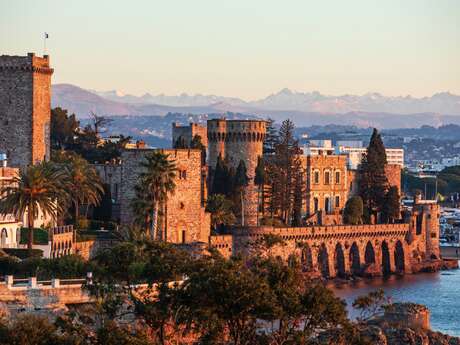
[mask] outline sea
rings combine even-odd
[[[364,279],[344,284],[336,283],[330,283],[329,287],[335,292],[335,294],[346,301],[350,318],[355,318],[359,315],[357,311],[352,308],[352,303],[357,297],[379,289],[383,289],[386,295],[394,302],[410,302],[422,304],[428,307],[431,313],[431,329],[454,336],[460,336],[460,269],[456,269],[431,273],[424,273],[412,275],[396,276],[392,276],[385,278]]]

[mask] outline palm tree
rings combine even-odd
[[[99,205],[102,196],[104,192],[104,187],[97,172],[85,159],[78,155],[74,154],[70,154],[60,158],[65,175],[65,188],[68,190],[70,198],[74,208],[74,220],[76,225],[78,223],[79,217],[80,206],[84,204],[91,206],[95,206]]]
[[[58,212],[62,210],[63,203],[58,201],[65,199],[66,193],[63,187],[63,181],[64,175],[62,171],[57,169],[55,165],[49,162],[43,162],[36,165],[32,165],[21,171],[19,176],[13,178],[12,184],[1,189],[0,194],[6,196],[0,200],[0,213],[5,214],[10,213],[14,214],[17,219],[22,219],[27,212],[28,242],[28,249],[32,251],[33,241],[33,233],[34,221],[38,216],[40,210],[46,215],[52,217],[55,221]]]
[[[146,157],[146,160],[139,165],[144,169],[139,176],[138,187],[144,190],[145,192],[141,194],[146,201],[150,201],[152,206],[151,210],[152,212],[150,234],[151,238],[157,237],[161,239],[161,234],[158,233],[158,218],[159,210],[164,208],[167,198],[168,193],[174,192],[175,186],[176,167],[175,162],[169,159],[169,155],[163,153],[159,151],[155,151]]]
[[[135,215],[135,219],[134,220],[135,224],[139,226],[143,226],[145,230],[145,234],[149,234],[150,228],[150,224],[153,211],[153,206],[151,201],[149,198],[148,193],[145,189],[141,184],[137,184],[134,188],[135,193],[135,197],[132,201],[130,206],[133,211]]]

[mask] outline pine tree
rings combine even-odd
[[[297,208],[297,220],[298,222],[301,208],[301,199],[302,189],[301,183],[302,169],[300,157],[300,150],[298,142],[294,136],[294,124],[289,120],[284,120],[278,133],[278,143],[276,144],[274,153],[267,162],[267,180],[270,181],[270,199],[269,208],[272,216],[276,213],[282,220],[285,224],[296,224],[293,220],[294,212],[294,208]]]
[[[278,133],[275,128],[274,125],[274,120],[270,119],[267,119],[266,132],[265,139],[263,145],[263,154],[266,155],[270,155],[275,153],[275,148],[279,141]]]
[[[380,135],[375,127],[366,153],[360,165],[360,182],[359,189],[363,202],[368,214],[376,216],[378,212],[382,211],[382,208],[385,202],[385,198],[388,188],[388,182],[385,171],[385,167],[387,163],[385,148]]]

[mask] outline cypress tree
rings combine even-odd
[[[366,214],[372,215],[376,216],[378,212],[382,211],[383,206],[385,202],[385,198],[388,188],[388,182],[385,171],[385,167],[387,163],[386,152],[379,132],[374,128],[366,154],[364,156],[360,166],[360,182],[359,189],[361,198],[362,197],[364,206],[367,210]]]
[[[397,186],[391,186],[388,191],[386,195],[384,204],[382,210],[382,217],[384,222],[389,223],[394,223],[395,220],[400,218],[400,198]]]
[[[226,195],[227,193],[226,188],[228,187],[225,185],[226,181],[226,171],[225,164],[223,160],[221,155],[219,155],[216,164],[213,175],[213,181],[211,190],[211,194],[222,194]]]
[[[243,197],[244,189],[249,183],[249,179],[247,175],[247,170],[244,161],[240,159],[240,161],[233,178],[233,193],[235,200],[239,197],[239,203],[235,202],[235,206],[238,205],[237,208],[238,214],[242,215],[241,216],[241,224],[244,225],[244,199]]]
[[[265,170],[264,158],[259,156],[257,165],[255,171],[254,183],[258,188],[257,211],[257,225],[259,225],[259,212],[262,212],[262,216],[264,213],[264,186],[266,181]]]

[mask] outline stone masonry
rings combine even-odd
[[[418,204],[411,215],[402,223],[395,224],[315,226],[288,228],[258,227],[243,227],[234,230],[231,238],[221,236],[211,240],[211,245],[224,255],[228,255],[228,248],[232,248],[232,254],[250,254],[254,244],[268,234],[277,235],[286,243],[282,246],[278,245],[270,249],[272,255],[280,257],[285,260],[295,257],[299,260],[304,271],[319,275],[325,278],[344,277],[351,275],[377,276],[393,273],[415,273],[435,263],[440,264],[439,247],[439,206],[435,204]]]
[[[214,119],[207,122],[208,150],[208,165],[211,170],[215,168],[219,154],[223,159],[227,160],[231,167],[237,168],[240,160],[244,161],[249,179],[249,184],[246,188],[244,194],[244,225],[257,225],[257,188],[254,184],[255,169],[257,165],[258,159],[263,153],[263,142],[265,138],[266,130],[266,121],[260,120],[236,120]]]
[[[203,195],[203,170],[201,158],[201,149],[165,149],[160,151],[168,155],[169,159],[174,161],[177,169],[175,181],[176,187],[174,192],[167,197],[164,226],[164,241],[175,243],[208,242],[210,233],[210,214],[205,211]],[[132,224],[134,217],[130,206],[135,194],[134,189],[141,171],[140,163],[154,149],[129,149],[122,152],[122,181],[120,197],[120,209],[121,223],[127,225]]]
[[[40,57],[36,56],[31,52],[26,56],[0,56],[0,151],[7,154],[11,166],[22,168],[30,164],[49,159],[50,153],[50,113],[51,91],[51,76],[54,70],[50,67],[49,56]]]
[[[306,156],[306,162],[307,180],[306,195],[307,215],[310,216],[319,211],[323,211],[327,214],[331,214],[335,212],[339,212],[343,209],[348,197],[348,177],[346,165],[346,156],[340,155],[319,155],[317,156]]]
[[[185,147],[190,147],[191,142],[193,138],[197,135],[201,137],[201,141],[203,145],[207,148],[208,144],[207,131],[206,127],[196,123],[191,123],[187,126],[183,126],[179,125],[174,122],[172,125],[172,147],[176,147],[175,146],[180,140]]]

